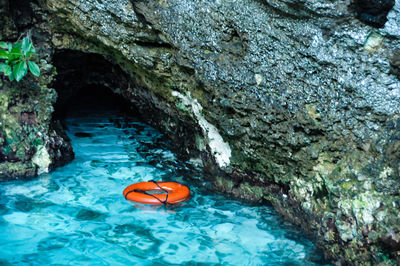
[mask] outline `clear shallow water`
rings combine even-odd
[[[97,116],[70,117],[67,121],[68,131],[76,156],[73,162],[35,180],[6,182],[0,185],[0,264],[20,264],[43,265],[48,264],[71,265],[200,265],[317,265],[320,258],[311,242],[287,223],[269,206],[252,206],[210,192],[206,184],[202,184],[199,177],[189,176],[185,168],[168,149],[161,136],[156,130],[139,122],[127,121],[116,114],[104,113]],[[175,180],[190,186],[193,195],[190,200],[178,206],[169,207],[136,205],[124,199],[121,191],[134,182],[153,180]]]

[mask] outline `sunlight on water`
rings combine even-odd
[[[199,177],[189,176],[183,164],[178,162],[174,154],[168,150],[161,134],[152,128],[140,122],[125,119],[115,114],[107,113],[96,116],[71,117],[67,119],[68,131],[76,156],[75,160],[66,166],[32,181],[17,181],[1,183],[0,191],[0,264],[19,264],[42,265],[50,264],[69,265],[164,265],[178,264],[195,265],[201,264],[248,265],[317,265],[321,258],[311,243],[267,206],[252,206],[209,192],[207,184],[202,184]],[[190,200],[178,206],[169,207],[136,205],[125,200],[122,194],[124,188],[132,183],[152,180],[178,181],[189,186],[193,195]]]

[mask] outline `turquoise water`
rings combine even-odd
[[[249,205],[211,192],[208,184],[201,181],[201,177],[190,173],[171,151],[159,132],[140,122],[126,119],[114,113],[104,113],[97,115],[69,117],[66,122],[76,157],[73,162],[51,173],[30,181],[3,182],[0,187],[0,264],[45,265],[49,264],[66,265],[275,265],[317,265],[321,258],[312,243],[290,225],[282,220],[271,207]],[[167,207],[136,205],[124,199],[121,191],[134,182],[153,180],[175,180],[188,185],[192,191],[192,199],[180,205]]]

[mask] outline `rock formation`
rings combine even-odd
[[[214,1],[184,0],[119,1],[72,0],[4,1],[0,40],[14,40],[29,30],[40,51],[41,67],[48,71],[36,82],[32,79],[18,85],[4,81],[0,93],[1,114],[0,135],[0,176],[21,176],[10,167],[25,167],[26,175],[45,171],[62,160],[53,154],[72,154],[66,142],[62,141],[61,131],[51,131],[51,108],[55,101],[54,88],[58,90],[60,105],[86,84],[102,84],[132,102],[146,121],[170,136],[182,158],[202,167],[212,178],[216,188],[244,199],[260,202],[269,201],[286,218],[314,236],[318,244],[332,261],[354,264],[400,263],[400,62],[400,1],[369,1],[364,7],[360,1],[241,0],[218,0]],[[24,138],[32,129],[23,129],[24,124],[36,129],[41,143]],[[36,111],[34,101],[40,103]]]

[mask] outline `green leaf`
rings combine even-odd
[[[20,42],[17,42],[12,45],[13,50],[14,49],[18,49],[16,50],[21,51],[22,44],[21,40]]]
[[[20,56],[16,56],[15,54],[11,54],[10,53],[9,58],[8,60],[10,65],[18,63],[22,61],[23,61]]]
[[[20,46],[18,46],[14,45],[9,53],[9,56],[10,60],[14,60],[18,58],[21,58],[23,55],[21,51]]]
[[[7,65],[4,72],[5,76],[12,77],[12,70],[11,66]]]
[[[34,47],[33,48],[33,44],[32,47],[28,52],[26,56],[29,57],[34,54],[35,54],[36,51]]]
[[[32,44],[26,36],[25,38],[23,38],[21,46],[21,50],[22,54],[26,55],[29,51],[32,45]]]
[[[8,49],[9,45],[7,42],[5,42],[1,41],[0,44],[0,48],[4,49]]]
[[[26,62],[23,61],[17,64],[17,65],[13,67],[13,76],[14,76],[16,81],[19,82],[27,73],[27,66]]]
[[[30,71],[33,75],[38,77],[40,74],[40,69],[39,67],[36,63],[32,61],[28,61],[29,69]]]
[[[19,43],[17,43],[13,45],[12,48],[11,52],[13,53],[17,53],[22,54],[21,49],[21,44]]]
[[[8,65],[5,63],[1,63],[0,66],[0,72],[3,72],[4,73]]]
[[[13,81],[14,80],[14,76],[11,74],[12,75],[8,76],[10,81]]]
[[[35,53],[36,51],[34,47],[32,41],[31,44],[29,51],[31,53]]]
[[[0,59],[9,59],[9,55],[8,51],[2,50],[0,50]]]

